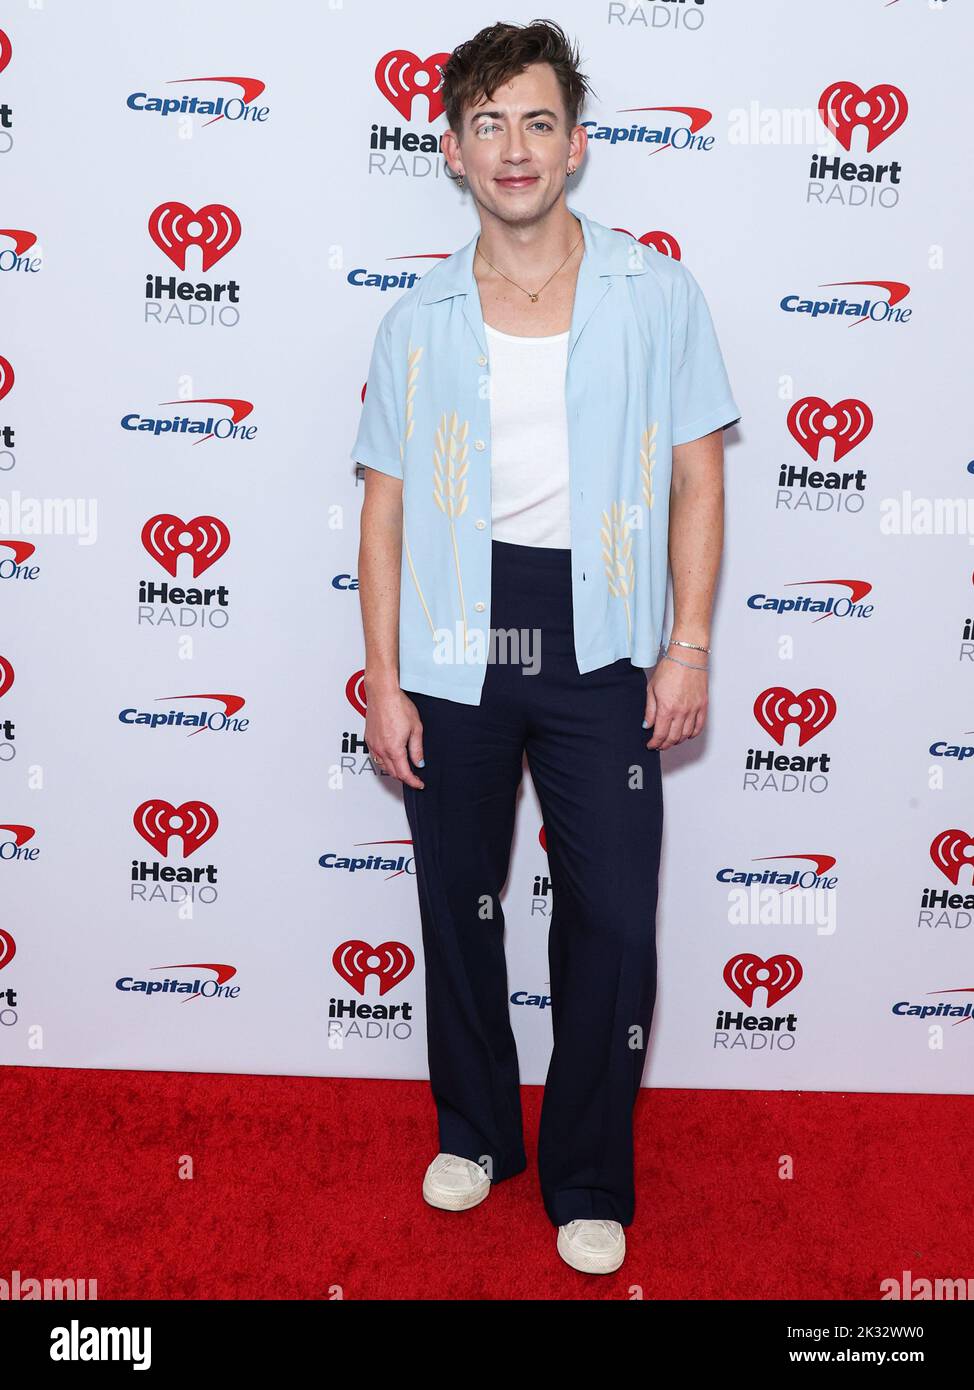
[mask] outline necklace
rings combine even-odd
[[[580,237],[563,261],[556,270],[545,282],[537,292],[532,292],[519,285],[493,265],[480,250],[478,237],[477,251],[489,266],[504,278],[528,295],[532,302],[537,302],[542,291],[560,270],[584,239]]]

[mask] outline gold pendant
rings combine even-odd
[[[538,293],[530,293],[530,298],[532,302],[537,302],[538,298]]]

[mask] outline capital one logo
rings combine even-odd
[[[35,245],[39,239],[37,233],[27,229],[0,226],[0,237],[10,239],[14,244],[14,255],[18,258]]]
[[[7,557],[1,553],[8,550],[15,567],[19,569],[29,558],[35,554],[36,546],[31,542],[23,541],[7,538],[0,535],[0,562]]]
[[[364,997],[367,979],[374,975],[378,981],[380,997],[404,980],[413,970],[415,962],[414,953],[405,943],[388,941],[374,947],[365,941],[352,940],[340,944],[333,953],[332,964],[337,973],[358,993]]]
[[[724,967],[723,978],[728,987],[738,996],[747,1007],[753,1007],[755,993],[760,987],[766,991],[767,1006],[772,1007],[800,983],[803,973],[801,964],[795,957],[784,954],[776,955],[765,960],[754,954],[742,953],[731,958]]]
[[[170,838],[175,835],[181,842],[184,859],[189,857],[215,834],[219,824],[218,816],[213,807],[201,801],[187,801],[176,807],[166,800],[153,798],[145,801],[134,811],[133,822],[135,829],[161,857],[168,857]]]
[[[796,694],[785,687],[771,687],[760,693],[756,699],[753,708],[754,716],[761,726],[780,747],[784,745],[786,729],[793,723],[798,726],[798,743],[800,747],[821,732],[834,718],[838,706],[831,693],[821,688],[811,688]]]
[[[833,461],[837,462],[861,443],[871,432],[873,425],[873,414],[866,402],[853,398],[843,399],[831,406],[820,397],[808,396],[794,402],[787,417],[787,428],[795,440],[814,461],[818,461],[820,447],[824,439],[829,438],[833,441]]]
[[[172,201],[158,205],[150,215],[148,223],[149,234],[156,245],[180,270],[185,272],[187,253],[191,246],[199,247],[202,254],[202,271],[207,271],[237,245],[241,232],[241,224],[236,212],[223,204],[208,204],[196,211],[181,202]]]
[[[174,579],[177,575],[178,556],[185,554],[192,556],[192,577],[197,577],[218,560],[229,549],[230,535],[227,526],[217,517],[205,515],[196,517],[186,523],[172,514],[160,514],[149,519],[143,527],[141,537],[144,548]]]
[[[7,832],[13,839],[5,842],[7,844],[13,844],[15,851],[19,851],[34,838],[36,832],[34,827],[15,823],[0,823],[0,833]],[[11,858],[18,857],[16,853]]]
[[[878,84],[865,91],[854,82],[839,81],[826,87],[819,98],[819,116],[844,150],[851,152],[853,131],[859,126],[864,126],[867,132],[866,153],[870,152],[897,131],[906,119],[908,112],[908,101],[902,90],[889,84]]]
[[[960,829],[953,828],[944,831],[935,837],[930,846],[930,856],[934,864],[955,886],[959,885],[961,870],[966,867],[974,869],[974,837]]]
[[[449,52],[436,53],[423,60],[409,50],[394,50],[382,56],[377,63],[374,74],[377,87],[405,120],[411,120],[414,101],[417,96],[425,97],[429,124],[433,123],[443,112],[444,107],[440,93],[442,88],[442,67],[451,56]]]

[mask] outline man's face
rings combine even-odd
[[[461,144],[452,146],[455,166],[461,167],[476,201],[506,222],[530,222],[543,215],[562,194],[569,165],[576,169],[585,145],[585,132],[576,126],[574,135],[567,125],[561,89],[552,67],[538,62],[496,89],[492,97],[464,110]]]

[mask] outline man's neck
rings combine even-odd
[[[475,257],[474,272],[478,277],[493,274],[486,261],[516,280],[532,281],[549,274],[565,260],[582,237],[581,224],[562,200],[553,206],[545,216],[531,223],[508,223],[488,212],[481,211],[481,230],[477,245],[481,255]]]

